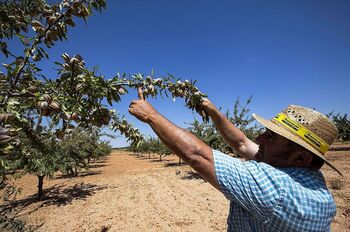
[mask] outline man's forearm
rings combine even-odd
[[[252,159],[254,158],[251,153],[246,150],[247,146],[249,142],[251,142],[241,130],[236,127],[228,120],[226,116],[217,109],[213,109],[208,112],[208,113],[215,125],[215,126],[219,131],[224,140],[241,155],[245,157],[244,158],[248,159]]]
[[[166,146],[198,172],[199,174],[215,187],[219,189],[218,185],[215,178],[213,162],[212,149],[198,138],[189,132],[183,129],[178,127],[172,123],[160,114],[158,114],[151,117],[148,123]]]
[[[175,125],[168,120],[163,116],[161,114],[157,114],[151,118],[149,124],[164,144],[168,147],[176,154],[185,161],[190,163],[197,155],[205,156],[205,152],[203,150],[210,148],[204,143],[195,136],[189,132]]]

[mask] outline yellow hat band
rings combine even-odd
[[[290,129],[301,137],[301,138],[323,154],[328,150],[329,146],[327,143],[315,134],[302,125],[288,117],[287,115],[280,113],[272,120],[275,120]]]

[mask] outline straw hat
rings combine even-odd
[[[338,136],[338,131],[335,125],[328,118],[328,117],[314,110],[304,107],[294,105],[290,105],[284,110],[271,120],[267,120],[255,114],[252,115],[257,121],[270,130],[300,145],[313,153],[325,161],[326,165],[327,164],[341,175],[343,174],[333,166],[330,162],[326,160],[324,156],[329,147]]]

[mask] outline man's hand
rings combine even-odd
[[[199,114],[203,116],[203,111],[205,111],[206,115],[212,117],[214,115],[219,113],[219,111],[211,101],[207,98],[203,98],[202,101],[201,105],[196,108],[196,110]]]
[[[144,122],[149,123],[151,122],[151,118],[158,114],[159,114],[144,98],[141,88],[138,88],[138,94],[139,100],[133,100],[129,106],[129,113],[133,115],[138,119]]]
[[[217,110],[217,109],[213,103],[207,98],[203,98],[203,103],[202,101],[201,107],[208,113],[212,112]]]

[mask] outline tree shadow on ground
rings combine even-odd
[[[83,171],[85,172],[81,172],[77,175],[71,174],[62,174],[54,178],[55,179],[62,179],[79,178],[89,176],[98,175],[102,173],[102,171]]]
[[[89,168],[93,168],[91,169],[96,168],[101,168],[106,166],[108,165],[104,162],[105,163],[97,163],[89,164]]]
[[[147,157],[149,156],[136,156],[137,159],[144,160],[148,160],[155,159],[153,157],[149,158]]]
[[[159,156],[155,156],[154,153],[150,159],[149,156],[144,154],[145,155],[142,155],[138,153],[132,154],[133,153],[129,154],[132,155],[136,157],[136,158],[140,160],[144,160],[155,163],[165,162],[164,167],[174,167],[185,166],[189,165],[182,161],[180,165],[179,162],[170,160],[164,159],[166,156],[162,156],[162,160],[159,159]]]
[[[106,163],[108,159],[109,158],[104,157],[99,159],[93,160],[89,163],[95,164],[93,163]]]
[[[140,153],[129,153],[129,155],[138,157],[142,157],[143,155]]]
[[[36,194],[32,195],[20,200],[14,200],[0,206],[0,212],[10,213],[14,211],[18,212],[23,211],[27,214],[34,212],[43,207],[52,206],[50,205],[61,206],[71,204],[76,201],[85,201],[89,197],[93,196],[99,191],[109,188],[111,188],[111,186],[100,185],[80,183],[72,186],[66,186],[65,184],[55,185],[51,187],[44,190],[44,195],[39,201]]]
[[[166,162],[166,160],[152,159],[153,160],[149,160],[149,162],[156,162],[157,163],[162,162]]]
[[[172,163],[167,163],[163,166],[166,167],[178,167],[183,166],[187,166],[189,165],[183,162],[181,164],[178,162],[170,162]]]
[[[43,206],[55,205],[60,206],[66,205],[78,200],[85,200],[89,197],[96,194],[97,192],[108,188],[108,186],[103,185],[99,185],[87,183],[87,184],[83,183],[79,183],[72,186],[67,186],[69,187],[63,188],[66,186],[57,186],[59,187],[54,186],[48,189],[46,194],[44,198],[44,202]]]
[[[199,174],[193,171],[187,171],[187,173],[183,176],[180,178],[183,180],[202,180],[206,182]]]
[[[74,177],[83,177],[97,175],[102,174],[102,171],[98,170],[100,171],[87,171],[79,173],[79,175],[77,176]]]

